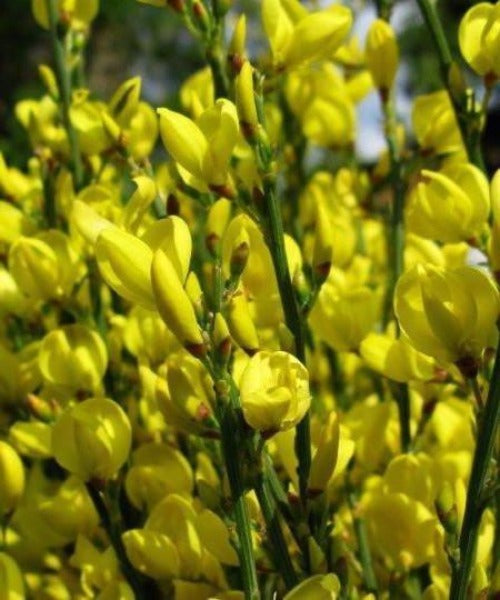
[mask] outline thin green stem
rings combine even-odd
[[[280,573],[283,577],[287,589],[293,588],[298,582],[298,578],[293,566],[285,539],[282,531],[276,504],[272,494],[264,471],[258,478],[255,488],[256,493],[273,549],[273,559]]]
[[[265,237],[272,259],[284,312],[286,324],[294,337],[295,345],[295,353],[300,362],[305,363],[305,334],[298,304],[289,271],[284,242],[284,233],[282,219],[275,188],[274,182],[267,180],[264,187],[265,221]],[[307,413],[303,420],[298,424],[296,432],[296,451],[298,459],[298,471],[300,494],[303,505],[306,506],[308,480],[311,462],[310,423],[309,413]]]
[[[100,518],[101,524],[108,536],[110,542],[114,550],[122,572],[125,578],[134,592],[136,598],[139,600],[146,597],[143,593],[144,587],[141,576],[135,570],[128,558],[121,537],[120,532],[111,518],[110,512],[102,494],[91,482],[86,482],[86,488]]]
[[[477,438],[470,479],[467,491],[465,511],[459,541],[460,558],[458,569],[452,575],[449,600],[465,600],[467,596],[467,589],[475,552],[479,527],[485,506],[485,486],[496,441],[497,432],[500,419],[500,345],[497,351],[487,399],[484,409],[478,418]]]
[[[410,424],[410,402],[408,385],[405,383],[394,382],[391,388],[398,407],[398,412],[400,428],[400,438],[401,452],[406,453],[410,451],[412,444]]]
[[[441,79],[444,86],[448,92],[450,100],[453,106],[464,145],[466,149],[469,161],[484,171],[485,167],[481,149],[480,129],[474,121],[475,117],[468,112],[463,106],[465,98],[459,99],[452,85],[451,71],[453,64],[453,58],[444,31],[442,24],[437,12],[435,4],[432,0],[417,0],[422,15],[433,40],[436,49],[439,62]]]
[[[232,499],[234,516],[239,544],[240,563],[246,600],[260,600],[260,595],[253,551],[251,532],[251,524],[245,497],[245,492],[239,463],[240,455],[238,444],[238,438],[235,434],[238,429],[233,409],[228,405],[222,409],[222,414],[220,419],[222,448]]]
[[[354,530],[358,543],[358,554],[362,569],[363,580],[366,591],[371,592],[376,594],[378,590],[378,586],[373,566],[372,558],[367,535],[366,524],[363,518],[358,514],[357,509],[358,498],[354,490],[348,491],[348,502],[352,512],[353,518],[353,524]]]
[[[78,140],[77,134],[71,122],[70,114],[71,100],[71,75],[67,65],[65,48],[61,36],[57,0],[46,0],[48,13],[55,65],[55,69],[61,101],[63,123],[67,133],[70,150],[71,160],[74,177],[75,186],[78,190],[83,182],[83,172]]]

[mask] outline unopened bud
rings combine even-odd
[[[444,485],[435,501],[436,509],[438,517],[446,532],[454,535],[458,530],[458,516],[454,493],[450,484],[446,482]]]
[[[234,74],[238,74],[240,71],[246,59],[246,53],[245,49],[246,43],[246,16],[241,14],[236,24],[228,49],[228,62]]]

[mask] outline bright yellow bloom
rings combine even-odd
[[[311,399],[309,388],[309,378],[307,370],[293,355],[280,351],[275,352],[261,351],[254,355],[247,364],[240,381],[240,392],[243,415],[248,424],[253,428],[268,434],[286,430],[295,426],[303,417],[309,408]]]
[[[134,567],[140,572],[160,581],[173,578],[179,574],[180,566],[179,555],[174,543],[169,537],[158,532],[145,529],[133,529],[122,534],[122,538],[128,558]]]
[[[335,470],[336,465],[339,452],[340,432],[339,422],[337,414],[332,412],[329,416],[327,421],[322,428],[321,435],[317,449],[312,460],[308,484],[309,490],[313,493],[324,491]]]
[[[436,240],[444,243],[464,241],[475,237],[481,232],[481,228],[486,224],[490,209],[489,188],[487,178],[480,169],[471,164],[460,163],[438,172],[424,170],[421,173],[423,180],[418,183],[410,195],[406,213],[407,226],[409,230],[425,238]]]
[[[475,72],[485,77],[499,78],[500,74],[500,1],[495,4],[487,2],[479,2],[469,9],[462,19],[459,28],[459,44],[463,57]]]
[[[106,480],[113,477],[128,458],[131,445],[131,426],[127,416],[117,403],[108,399],[92,398],[75,405],[65,410],[54,425],[52,440],[52,451],[57,462],[71,473],[86,481],[93,479]]]
[[[23,494],[25,485],[25,476],[23,464],[19,456],[12,446],[0,440],[0,519],[10,514],[16,507]]]
[[[182,177],[189,183],[199,188],[208,186],[214,188],[225,187],[228,178],[229,162],[234,148],[239,138],[239,125],[236,107],[229,100],[219,99],[214,105],[203,112],[195,122],[181,114],[164,108],[157,109],[160,116],[160,130],[163,142],[168,152],[177,163]]]
[[[349,31],[352,23],[352,15],[350,9],[335,4],[321,11],[310,13],[296,1],[288,2],[281,0],[263,0],[262,5],[262,18],[264,29],[269,40],[275,64],[279,68],[286,67],[293,68],[310,61],[330,58],[343,42]]]
[[[47,334],[41,344],[38,361],[40,370],[45,381],[74,390],[81,390],[94,392],[100,389],[101,381],[106,369],[108,361],[107,350],[101,336],[84,325],[78,324],[63,326]]]
[[[376,19],[370,26],[367,36],[365,50],[366,63],[376,86],[383,94],[387,94],[393,86],[399,60],[399,51],[396,38],[395,33],[389,23],[382,19]]]
[[[240,71],[235,80],[235,85],[236,103],[239,118],[245,133],[247,131],[250,136],[255,130],[259,123],[255,101],[253,79],[253,67],[249,61],[245,61]]]
[[[455,269],[445,269],[428,265],[419,265],[402,275],[398,282],[395,294],[395,309],[401,328],[416,349],[441,361],[457,363],[470,360],[477,361],[485,348],[494,346],[496,342],[496,323],[500,309],[500,301],[498,292],[494,283],[484,272],[477,268],[467,266]]]

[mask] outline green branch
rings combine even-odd
[[[458,569],[452,573],[450,596],[453,600],[465,600],[467,596],[467,589],[475,552],[480,523],[485,507],[485,490],[488,473],[493,454],[500,417],[500,346],[498,346],[486,404],[478,419],[477,441],[467,493],[465,511],[459,541],[459,562]]]
[[[62,116],[68,139],[69,144],[71,161],[74,177],[75,186],[78,190],[83,182],[83,172],[77,133],[73,127],[70,116],[71,98],[71,75],[67,65],[65,50],[59,27],[60,27],[57,0],[46,0],[48,13],[55,65],[55,69],[61,102]]]

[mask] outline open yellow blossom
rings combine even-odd
[[[262,351],[257,353],[251,358],[242,375],[240,383],[240,391],[243,415],[248,424],[255,429],[268,434],[289,429],[295,425],[303,418],[309,407],[311,398],[310,394],[308,373],[305,367],[293,356],[285,352],[280,351],[274,352]]]

